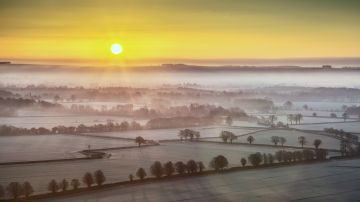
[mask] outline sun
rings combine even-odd
[[[111,47],[111,52],[116,55],[121,54],[123,51],[122,45],[120,44],[119,44],[115,43],[117,44],[112,44]]]

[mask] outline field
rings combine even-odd
[[[286,167],[256,170],[198,177],[189,178],[185,179],[165,182],[161,182],[127,187],[116,187],[90,193],[81,194],[43,201],[68,202],[87,202],[104,201],[108,202],[127,201],[143,201],[154,202],[177,201],[192,201],[197,202],[212,201],[216,202],[231,201],[305,201],[310,202],[331,201],[335,202],[350,201],[357,201],[360,197],[360,170],[358,167],[360,160],[333,161],[324,163],[301,165]]]
[[[136,146],[134,141],[127,141],[106,139],[87,137],[82,136],[64,135],[42,135],[32,136],[6,136],[0,137],[0,162],[29,161],[39,160],[60,159],[64,158],[85,157],[77,152],[88,148],[90,144],[92,149],[111,147],[130,146]]]
[[[41,127],[50,128],[61,125],[66,126],[77,126],[81,124],[89,125],[100,124],[106,124],[108,120],[111,120],[118,123],[125,121],[131,122],[133,119],[126,117],[112,116],[108,116],[74,115],[42,115],[38,116],[31,115],[27,116],[23,116],[5,117],[0,117],[0,124],[10,125],[18,127],[30,128],[35,127]],[[146,124],[147,120],[135,120],[142,124]]]
[[[97,135],[113,137],[129,138],[134,139],[138,136],[141,136],[146,139],[153,140],[168,140],[179,139],[178,135],[180,130],[184,128],[178,128],[176,129],[167,129],[141,130],[121,132],[116,132],[96,133],[92,133],[88,135]],[[237,135],[240,135],[262,129],[254,128],[229,127],[221,126],[213,126],[211,127],[193,127],[189,128],[200,132],[201,138],[210,137],[217,137],[220,135],[221,131],[225,130],[233,132]]]
[[[334,128],[339,130],[341,129],[347,132],[360,133],[360,122],[351,122],[345,123],[347,122],[344,122],[340,123],[334,123],[318,124],[300,125],[292,125],[291,127],[299,129],[308,130],[321,130],[321,131],[325,128]]]
[[[147,170],[154,161],[160,161],[164,163],[167,161],[186,161],[192,159],[203,162],[207,166],[212,157],[221,154],[225,155],[228,159],[231,166],[240,164],[240,159],[247,156],[251,153],[256,152],[275,153],[277,149],[269,147],[261,147],[241,145],[229,145],[206,143],[165,143],[160,146],[119,150],[115,150],[111,151],[112,156],[108,159],[84,160],[67,162],[45,163],[22,165],[0,166],[0,184],[5,185],[13,181],[22,181],[27,180],[31,181],[36,191],[43,192],[47,191],[47,184],[52,179],[60,180],[64,178],[69,179],[82,177],[84,173],[88,171],[92,172],[99,169],[103,170],[109,182],[128,180],[128,175],[132,173],[134,174],[139,167],[143,167]]]

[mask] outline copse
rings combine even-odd
[[[155,161],[151,167],[150,166],[150,170],[151,174],[158,178],[162,178],[161,177],[163,174],[163,169],[162,165],[159,161]]]
[[[222,170],[228,166],[228,162],[227,158],[222,155],[217,155],[219,156],[214,157],[211,161],[209,166],[217,171]]]
[[[143,168],[139,168],[136,173],[136,175],[139,179],[140,177],[140,180],[143,180],[146,176],[147,175],[145,170]]]

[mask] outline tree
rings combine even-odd
[[[94,176],[96,184],[99,186],[101,186],[106,180],[106,178],[103,172],[101,171],[103,170],[98,170],[94,172]]]
[[[80,185],[80,181],[77,179],[72,179],[71,182],[71,186],[72,186],[74,190],[78,189],[78,188]]]
[[[92,185],[93,183],[94,185],[94,179],[91,173],[90,172],[86,172],[88,173],[85,173],[82,180],[83,180],[84,184],[86,184],[89,189]]]
[[[152,175],[156,176],[157,178],[161,178],[161,177],[163,174],[163,168],[160,162],[159,161],[155,161],[151,167],[150,166],[150,171]]]
[[[304,149],[303,152],[303,158],[306,160],[313,160],[315,156],[315,152],[314,154],[313,150],[308,149]]]
[[[313,145],[314,145],[317,150],[322,142],[320,139],[315,139],[313,143]]]
[[[262,157],[261,153],[257,152],[258,153],[250,154],[248,158],[248,159],[250,163],[254,166],[256,166],[260,165],[260,164],[262,161]]]
[[[268,163],[271,164],[273,164],[274,160],[274,156],[273,155],[269,153],[267,159],[268,159]]]
[[[240,162],[241,162],[242,167],[244,167],[246,165],[247,161],[245,158],[241,158]]]
[[[247,141],[250,143],[248,144],[252,144],[255,140],[255,138],[254,137],[250,135],[250,136],[247,137]]]
[[[230,126],[233,124],[233,120],[231,116],[227,116],[226,119],[226,123],[229,127]]]
[[[129,181],[132,182],[133,180],[133,175],[131,174],[129,174]]]
[[[63,190],[61,191],[66,191],[69,185],[68,181],[65,179],[63,179],[59,184],[59,188]]]
[[[179,161],[175,163],[175,168],[177,172],[177,173],[181,175],[185,173],[186,167],[186,165],[181,161]]]
[[[278,118],[274,115],[270,115],[269,117],[271,124],[274,124],[274,121],[278,120],[276,119]]]
[[[277,145],[279,143],[280,139],[278,136],[272,136],[271,138],[271,142],[275,144],[273,145]]]
[[[25,181],[22,186],[23,188],[23,193],[27,199],[34,191],[32,185],[27,181]]]
[[[228,166],[228,162],[227,158],[222,155],[217,155],[219,156],[214,157],[211,161],[209,166],[214,169],[218,171],[218,170],[222,170],[226,167]]]
[[[304,147],[302,146],[306,144],[306,138],[304,136],[300,136],[299,138],[298,136],[298,141],[302,148]]]
[[[337,115],[335,113],[331,113],[330,116],[332,118],[337,118]]]
[[[205,168],[205,167],[202,161],[198,161],[200,162],[197,162],[197,166],[200,173],[202,173],[202,172]]]
[[[289,122],[290,120],[290,124],[293,124],[294,119],[295,121],[295,116],[293,114],[289,114],[288,116],[287,114],[287,121]]]
[[[228,143],[227,142],[229,138],[228,131],[223,131],[220,133],[220,137],[224,143]]]
[[[276,152],[275,155],[276,160],[280,163],[280,162],[284,161],[284,151],[280,150]]]
[[[342,116],[344,120],[345,123],[347,118],[348,120],[349,115],[347,113],[343,113]]]
[[[314,112],[312,115],[314,116],[312,117],[317,117],[317,113]]]
[[[281,146],[285,146],[284,145],[286,142],[287,141],[285,137],[279,137],[279,139]]]
[[[3,187],[4,186],[0,185],[0,198],[4,197],[5,196],[5,192]]]
[[[306,105],[303,105],[303,109],[308,110],[308,105],[304,104]]]
[[[145,170],[143,168],[139,168],[136,173],[136,175],[139,179],[140,177],[140,180],[143,180],[146,176],[147,175]]]
[[[303,118],[303,115],[299,113],[300,114],[296,114],[295,117],[295,121],[297,124],[301,124],[300,123]]]
[[[169,176],[174,175],[172,174],[176,171],[175,170],[173,163],[170,161],[166,163],[163,165],[163,167],[165,175],[169,177]]]
[[[293,105],[294,104],[290,101],[286,101],[284,104],[284,108],[287,109],[291,109]]]
[[[50,181],[48,185],[48,190],[52,192],[52,193],[56,193],[59,189],[58,183],[57,183],[54,179]]]
[[[139,144],[138,145],[139,148],[141,145],[141,144],[145,144],[145,142],[146,142],[144,138],[140,136],[139,136],[135,138],[135,143]]]
[[[9,195],[13,197],[15,199],[16,199],[23,194],[23,188],[21,184],[17,182],[11,182],[7,187],[7,191]]]
[[[186,165],[187,171],[190,175],[191,174],[196,173],[198,168],[197,167],[197,163],[193,160],[189,160]]]

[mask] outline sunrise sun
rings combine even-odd
[[[121,54],[123,50],[122,46],[123,45],[119,44],[115,43],[117,44],[112,44],[111,47],[111,52],[116,55]]]

